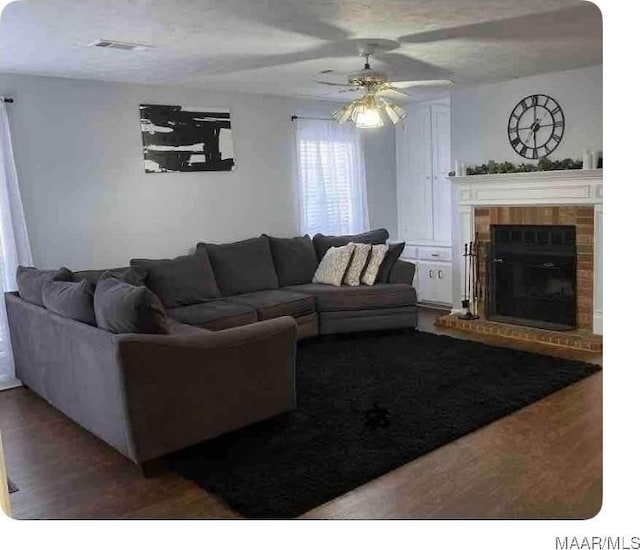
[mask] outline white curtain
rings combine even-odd
[[[340,125],[333,121],[327,120],[303,119],[298,118],[296,122],[299,222],[300,232],[313,235],[318,232],[335,235],[358,233],[369,229],[369,221],[367,202],[365,166],[360,134],[352,124]]]
[[[12,148],[8,117],[5,102],[0,99],[0,290],[2,294],[0,309],[0,390],[12,387],[18,384],[14,377],[14,368],[9,335],[4,297],[4,292],[16,290],[15,272],[18,265],[32,265],[32,259],[18,183]]]

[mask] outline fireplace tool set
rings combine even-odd
[[[479,319],[478,311],[479,297],[479,280],[478,276],[479,272],[478,236],[476,233],[476,240],[464,244],[464,294],[462,302],[462,307],[466,312],[458,316],[460,319],[469,320],[474,320]]]

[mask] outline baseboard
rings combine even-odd
[[[418,307],[441,310],[446,312],[451,310],[451,305],[449,304],[438,303],[432,302],[419,302],[417,303]]]
[[[22,382],[13,376],[9,375],[0,375],[0,391],[7,390],[23,386],[22,385]]]
[[[594,334],[603,335],[603,315],[602,311],[594,311],[593,318],[593,330]]]

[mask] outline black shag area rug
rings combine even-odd
[[[229,506],[249,518],[293,518],[435,449],[557,391],[600,370],[597,366],[426,333],[381,333],[305,341],[299,343],[297,367],[297,410],[178,452],[168,459],[172,469],[205,489],[223,498]]]

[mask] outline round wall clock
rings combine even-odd
[[[513,149],[521,156],[528,159],[537,159],[548,155],[557,148],[563,136],[565,125],[564,114],[558,102],[546,94],[534,94],[524,98],[515,106],[509,118],[508,125],[508,138]]]

